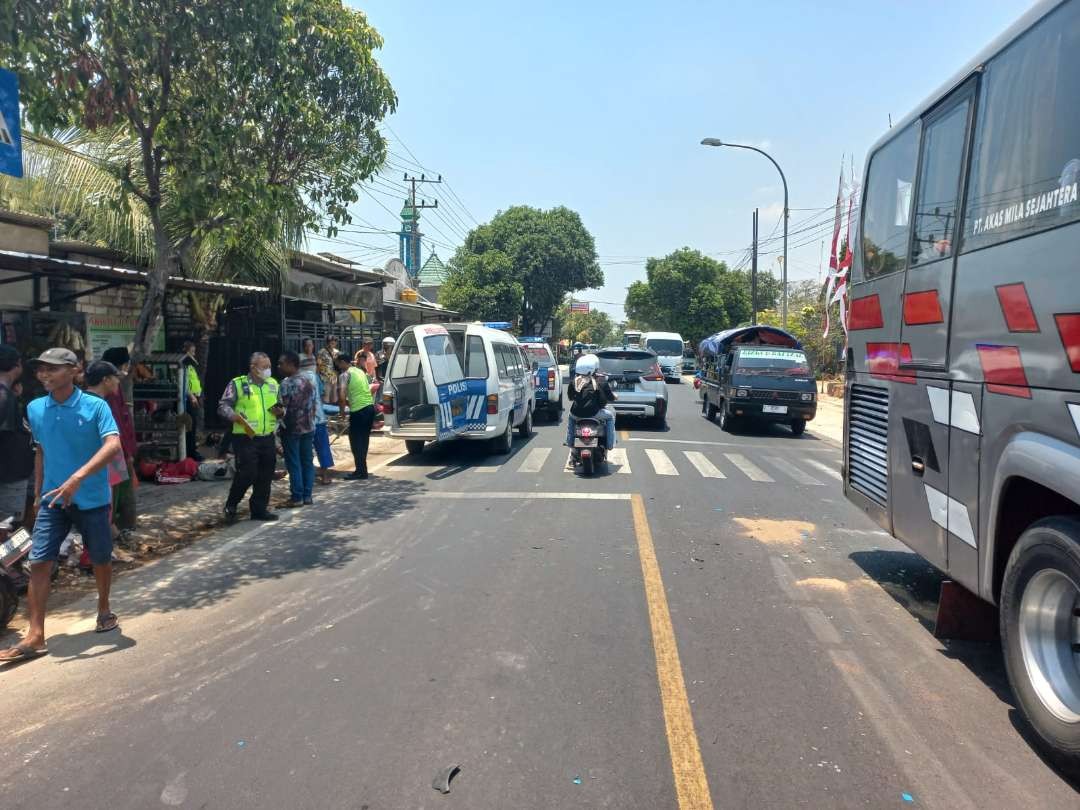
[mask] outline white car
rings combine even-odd
[[[494,452],[510,453],[515,428],[524,436],[532,434],[534,401],[532,365],[516,339],[507,332],[479,324],[422,324],[405,329],[397,341],[389,363],[382,398],[387,434],[404,440],[409,454],[420,453],[428,442],[442,442],[457,439],[490,441]]]
[[[563,380],[557,363],[550,347],[543,337],[519,337],[518,340],[532,363],[535,389],[535,396],[534,412],[544,411],[554,421],[559,421],[564,407]]]

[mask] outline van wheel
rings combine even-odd
[[[527,410],[526,416],[519,427],[519,433],[522,438],[527,438],[531,436],[533,432],[533,414],[531,408]]]
[[[794,436],[801,436],[805,430],[806,424],[806,420],[802,419],[796,419],[791,422],[791,431]]]
[[[507,426],[502,435],[492,440],[493,444],[493,451],[498,454],[503,455],[509,454],[512,450],[513,434],[513,427],[509,418]]]
[[[406,440],[405,442],[406,450],[409,455],[417,455],[421,454],[425,445],[425,440]]]
[[[1000,602],[1000,628],[1007,673],[1021,712],[1036,733],[1037,740],[1046,753],[1072,775],[1080,774],[1080,659],[1077,654],[1077,617],[1080,613],[1080,520],[1067,517],[1051,517],[1036,522],[1021,535],[1010,556],[1002,586]]]

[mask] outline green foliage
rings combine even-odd
[[[787,331],[797,337],[803,345],[815,374],[833,377],[840,373],[840,364],[838,360],[844,344],[844,335],[839,319],[839,304],[833,304],[830,309],[831,326],[828,339],[823,337],[825,325],[825,304],[822,285],[813,279],[789,284],[789,320]],[[774,308],[760,313],[759,323],[781,327],[781,316]]]
[[[555,317],[557,334],[563,339],[573,342],[591,343],[603,346],[620,345],[622,336],[620,328],[607,313],[595,310],[586,313],[569,311],[569,302],[565,301],[558,309]]]
[[[40,131],[79,125],[92,132],[117,129],[134,150],[118,164],[117,179],[124,193],[142,202],[152,228],[155,261],[137,331],[136,354],[146,350],[156,330],[168,275],[186,254],[198,255],[209,248],[206,236],[214,232],[218,250],[232,251],[280,235],[283,225],[293,236],[327,218],[331,224],[348,221],[347,206],[357,199],[356,184],[374,172],[385,159],[386,147],[376,125],[397,103],[388,80],[373,58],[382,40],[361,13],[345,8],[339,0],[251,0],[245,3],[198,0],[13,0],[0,11],[0,59],[19,72],[26,119]],[[164,206],[172,208],[168,224],[162,216]]]
[[[711,334],[749,321],[751,316],[751,282],[749,272],[731,270],[724,264],[689,248],[682,248],[662,258],[650,258],[646,265],[647,280],[634,282],[628,290],[625,306],[628,321],[640,328],[677,332],[694,344]],[[770,275],[758,274],[758,306],[762,307],[775,301],[779,287]]]
[[[467,266],[469,256],[482,256],[493,251],[508,257],[522,290],[516,305],[498,316],[511,321],[520,315],[522,332],[536,334],[555,313],[566,292],[597,287],[603,285],[603,274],[597,262],[594,240],[582,223],[578,214],[564,207],[557,207],[546,211],[526,206],[515,206],[496,215],[491,222],[470,231],[454,262],[461,267]],[[476,306],[468,300],[456,299],[465,311],[475,311],[486,298],[478,289]]]
[[[500,250],[489,250],[480,255],[459,251],[448,265],[449,275],[439,291],[439,302],[449,309],[459,312],[468,320],[494,321],[511,320],[520,307],[523,294],[523,286],[510,258]]]

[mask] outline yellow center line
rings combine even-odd
[[[680,810],[712,810],[713,806],[689,703],[668,605],[642,496],[636,493],[631,498],[635,533],[637,538],[653,641],[659,684],[676,791]]]

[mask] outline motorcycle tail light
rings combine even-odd
[[[593,431],[591,427],[585,426],[580,429],[580,435],[584,438],[591,438],[593,434]]]

